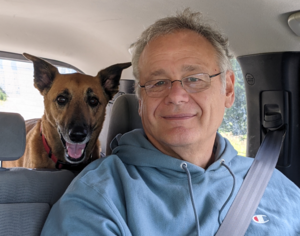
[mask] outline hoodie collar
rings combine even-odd
[[[154,147],[148,140],[143,130],[144,129],[136,129],[122,135],[120,134],[115,137],[110,144],[112,149],[112,154],[117,154],[124,163],[139,166],[161,168],[185,173],[180,166],[183,161],[173,157],[164,154]],[[188,165],[191,174],[196,173],[203,173],[206,171],[212,171],[220,168],[220,163],[218,160],[222,158],[228,164],[237,154],[236,150],[232,146],[228,140],[223,138],[218,132],[216,136],[216,141],[215,162],[208,167],[207,170],[193,164],[185,161]]]

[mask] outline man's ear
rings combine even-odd
[[[34,68],[34,85],[40,92],[43,96],[50,89],[54,80],[54,79],[59,73],[57,68],[51,64],[42,59],[26,53],[23,53],[24,57],[33,62]]]
[[[100,82],[109,98],[110,99],[118,92],[119,84],[119,83],[123,69],[125,69],[131,66],[131,62],[126,63],[116,64],[108,67],[98,72],[97,77],[100,78]]]
[[[235,90],[234,92],[235,77],[234,72],[231,70],[230,70],[226,72],[226,80],[225,97],[225,106],[226,108],[230,108],[233,104],[235,99]]]

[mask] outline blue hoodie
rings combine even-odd
[[[216,138],[217,148],[215,155],[216,161],[205,169],[187,162],[187,168],[191,176],[192,184],[192,189],[198,221],[195,220],[194,209],[191,202],[191,193],[188,183],[188,174],[181,167],[183,161],[163,154],[150,143],[142,130],[135,130],[118,137],[112,143],[115,147],[111,156],[94,161],[75,178],[62,197],[53,207],[43,229],[42,235],[97,235],[172,236],[197,235],[197,223],[200,229],[200,235],[208,236],[215,235],[244,179],[253,159],[239,156],[229,142],[218,134]],[[246,234],[255,236],[278,235],[290,236],[300,235],[300,189],[279,172],[275,170]],[[228,169],[219,163],[222,158],[234,174],[236,182],[233,190],[233,178]]]

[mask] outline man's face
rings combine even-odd
[[[224,92],[220,76],[212,78],[210,87],[204,91],[190,94],[183,89],[180,82],[174,82],[169,94],[160,98],[152,98],[147,95],[144,88],[141,88],[141,97],[139,111],[145,132],[151,143],[157,148],[164,153],[176,157],[175,149],[199,147],[205,144],[210,146],[214,143],[216,132],[222,121],[224,113],[225,107],[229,107],[233,104],[234,98],[234,92],[233,88],[234,80],[234,76],[232,72],[225,72],[227,84]],[[212,75],[221,72],[217,62],[216,53],[212,45],[203,37],[190,30],[182,30],[177,32],[158,37],[154,39],[147,45],[142,53],[139,61],[140,81],[140,86],[151,80],[161,79],[180,80],[187,76],[200,73],[205,73]]]

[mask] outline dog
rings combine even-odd
[[[122,70],[131,66],[131,62],[112,65],[100,71],[95,77],[79,73],[69,74],[60,74],[57,68],[43,59],[24,53],[25,57],[33,62],[34,70],[34,85],[39,91],[44,98],[44,114],[41,119],[33,119],[25,121],[26,129],[26,146],[24,154],[21,158],[15,161],[3,162],[3,167],[14,167],[62,169],[81,170],[93,160],[100,158],[100,143],[98,137],[102,128],[105,116],[105,109],[108,102],[118,92],[119,82],[121,76]]]

